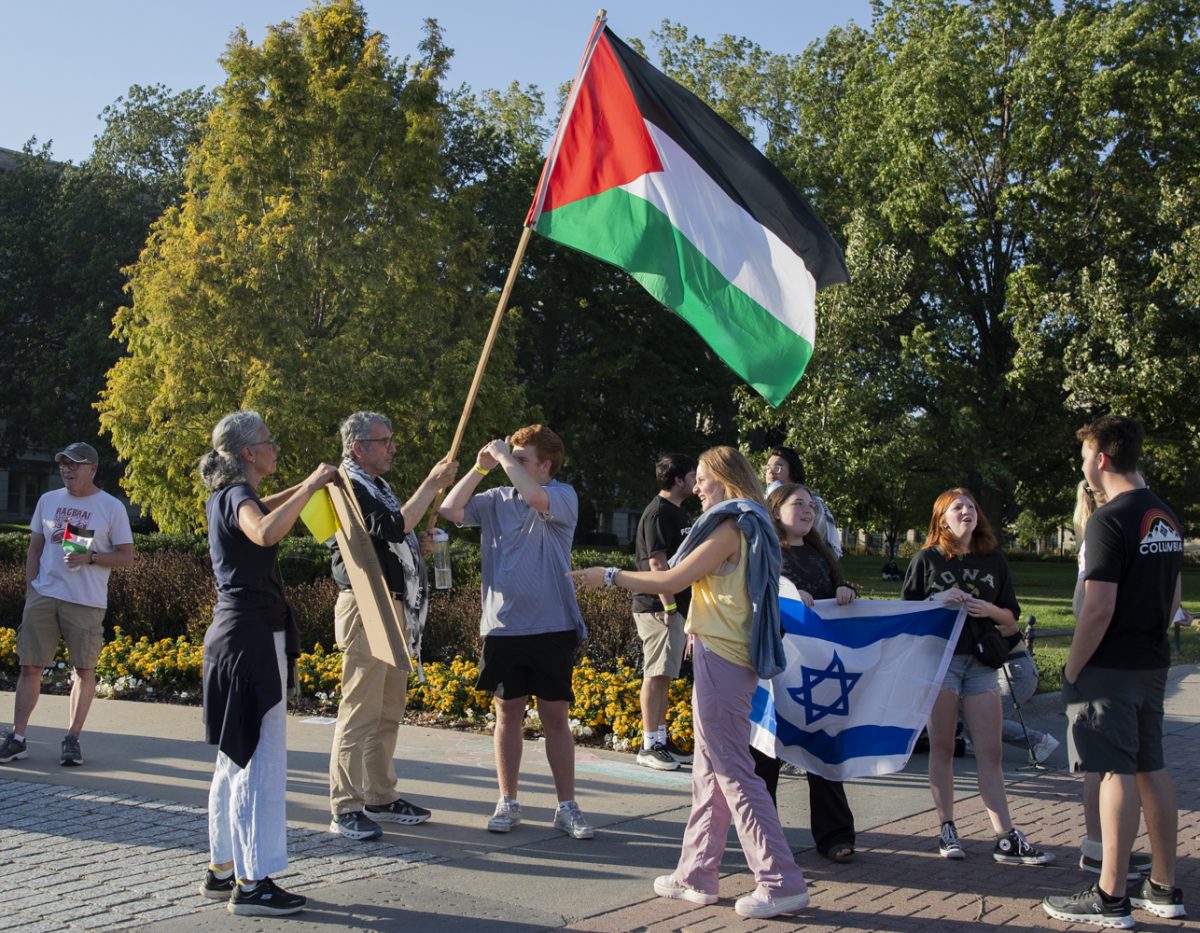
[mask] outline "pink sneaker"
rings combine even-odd
[[[656,894],[665,898],[685,900],[700,905],[711,905],[716,903],[719,899],[717,895],[703,892],[687,886],[678,880],[672,874],[656,877],[653,887]]]
[[[791,896],[777,897],[760,894],[756,892],[737,899],[735,903],[735,912],[740,916],[758,919],[766,919],[782,914],[793,913],[808,906],[811,900],[807,891]]]

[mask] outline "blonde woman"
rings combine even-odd
[[[719,872],[729,827],[732,822],[758,887],[736,901],[735,910],[741,917],[764,918],[795,912],[810,903],[805,880],[792,855],[773,803],[750,755],[750,703],[760,677],[770,677],[784,668],[778,597],[780,547],[753,468],[743,456],[731,447],[716,447],[699,456],[695,489],[704,511],[665,571],[634,572],[596,566],[571,573],[582,586],[617,586],[639,593],[677,592],[691,585],[692,600],[686,629],[692,637],[694,677],[693,706],[695,745],[692,781],[693,807],[684,835],[681,857],[674,873],[656,878],[654,888],[658,895],[707,905],[718,901]]]

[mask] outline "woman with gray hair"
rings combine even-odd
[[[276,471],[279,445],[257,412],[239,411],[223,417],[212,432],[213,449],[202,457],[199,466],[202,482],[210,492],[206,505],[210,550],[217,591],[213,620],[204,640],[203,709],[207,742],[219,747],[209,798],[210,864],[200,889],[203,896],[228,900],[228,910],[233,914],[270,916],[294,913],[304,908],[307,899],[280,889],[269,877],[287,866],[285,807],[286,763],[286,690],[290,671],[287,656],[298,656],[298,633],[282,589],[276,557],[279,541],[290,531],[311,496],[337,476],[336,467],[322,463],[300,484],[261,499],[257,493],[262,480]]]

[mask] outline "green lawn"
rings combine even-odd
[[[1038,629],[1043,631],[1074,627],[1074,619],[1071,610],[1071,600],[1077,575],[1077,565],[1072,561],[1014,561],[1010,561],[1023,623],[1031,615],[1036,616]],[[880,576],[884,558],[846,556],[842,562],[846,575],[859,586],[864,597],[886,599],[899,597],[901,583],[884,581]],[[1069,637],[1035,639],[1035,654],[1043,691],[1060,689],[1059,671],[1065,661]],[[1183,605],[1194,614],[1200,614],[1200,567],[1190,566],[1183,570]],[[1173,659],[1177,662],[1200,662],[1200,630],[1188,628],[1181,631],[1181,653]],[[902,573],[906,562],[899,561]]]

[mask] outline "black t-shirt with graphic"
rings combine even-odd
[[[1180,523],[1174,513],[1150,489],[1138,489],[1120,495],[1094,513],[1086,528],[1085,579],[1117,584],[1116,604],[1109,627],[1088,664],[1101,667],[1131,670],[1166,668],[1170,662],[1168,632],[1176,582],[1182,568],[1183,542]]]
[[[976,597],[1011,611],[1017,620],[1020,616],[1020,608],[1016,599],[1012,579],[1007,562],[1002,552],[996,549],[985,555],[968,554],[949,558],[934,546],[920,550],[912,559],[902,584],[901,595],[904,600],[923,600],[936,593],[955,588],[961,589]],[[971,654],[969,627],[965,624],[955,649],[955,654]]]
[[[793,545],[782,550],[781,574],[800,590],[807,592],[816,600],[833,598],[837,595],[832,570],[828,563],[813,547],[805,545]]]
[[[643,512],[638,524],[635,541],[635,554],[638,570],[649,570],[649,556],[657,551],[664,551],[668,559],[675,554],[691,527],[692,519],[684,509],[662,496],[656,496]],[[658,596],[653,594],[635,594],[632,603],[633,611],[642,613],[661,612],[664,608]],[[686,616],[690,602],[690,587],[676,594],[677,610]]]

